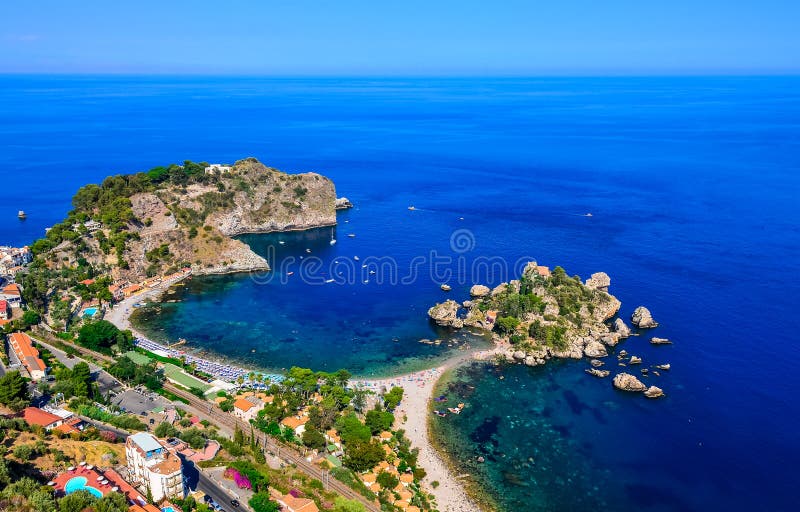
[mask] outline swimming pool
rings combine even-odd
[[[174,508],[170,506],[168,506],[161,509],[162,512],[176,512]]]
[[[70,494],[77,491],[81,490],[85,490],[94,496],[98,498],[102,498],[103,496],[102,492],[95,488],[87,485],[87,477],[74,477],[69,480],[66,484],[64,488],[66,494]]]
[[[84,318],[85,317],[92,317],[97,313],[98,309],[99,308],[93,307],[90,308],[86,308],[83,313]]]

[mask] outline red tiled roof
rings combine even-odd
[[[2,289],[2,293],[6,294],[7,295],[21,295],[21,291],[18,284],[14,283],[8,285]]]
[[[60,417],[36,407],[26,407],[23,412],[23,419],[29,424],[45,427],[62,420]]]
[[[44,372],[47,367],[41,359],[38,350],[32,346],[32,340],[27,334],[19,332],[10,335],[9,339],[9,343],[11,347],[15,352],[22,363],[30,372],[37,370]]]
[[[8,309],[8,304],[6,300],[0,300],[0,311],[4,311]]]

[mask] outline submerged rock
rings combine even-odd
[[[451,291],[451,286],[447,284],[441,284],[440,288],[444,291]]]
[[[656,386],[650,386],[645,392],[644,390],[644,395],[648,398],[656,398],[663,397],[664,395],[663,390],[660,388]]]
[[[586,369],[585,372],[596,377],[602,378],[607,377],[610,373],[610,371],[606,370],[600,370],[596,368],[592,368],[590,369]]]
[[[639,379],[632,375],[627,373],[619,373],[614,377],[613,382],[614,387],[623,391],[638,392],[646,391],[647,387]]]
[[[668,362],[667,364],[656,365],[656,368],[667,371],[670,370],[671,366]]]
[[[650,343],[655,345],[668,344],[673,344],[670,340],[666,338],[652,337],[650,341]]]
[[[653,328],[659,325],[653,318],[650,312],[647,308],[643,306],[637,307],[632,315],[632,322],[636,327],[641,328]]]

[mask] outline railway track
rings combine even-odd
[[[360,494],[331,476],[329,472],[309,462],[294,448],[276,441],[263,432],[254,430],[251,424],[222,411],[209,402],[194,395],[166,381],[162,387],[187,402],[200,413],[233,430],[238,429],[245,433],[252,430],[257,443],[265,450],[294,465],[304,473],[321,481],[325,487],[334,491],[348,499],[354,499],[364,504],[368,511],[380,512],[380,508]],[[116,362],[114,358],[68,342],[63,342],[84,355],[110,363]]]

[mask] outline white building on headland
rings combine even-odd
[[[0,246],[0,275],[8,275],[13,273],[12,269],[23,266],[31,262],[33,257],[30,248],[26,246],[20,248],[14,247]]]
[[[211,164],[204,168],[205,174],[222,174],[230,172],[232,170],[232,166],[228,166],[220,164]]]
[[[150,490],[153,501],[157,503],[165,498],[184,498],[183,480],[181,460],[174,454],[153,435],[145,432],[140,432],[127,437],[126,450],[127,464],[131,482],[145,490]]]

